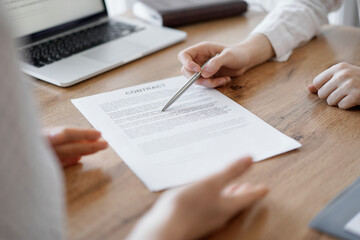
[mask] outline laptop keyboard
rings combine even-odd
[[[89,28],[54,39],[26,48],[20,50],[21,54],[23,57],[24,61],[39,68],[81,52],[102,44],[128,35],[132,33],[144,29],[136,26],[115,21],[110,21]]]

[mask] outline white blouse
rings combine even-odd
[[[286,61],[290,56],[294,48],[298,47],[307,42],[319,32],[321,26],[328,23],[328,14],[341,6],[343,0],[289,0],[283,2],[267,15],[263,21],[253,30],[252,34],[257,33],[265,34],[270,41],[275,52],[277,61]]]
[[[65,238],[65,215],[63,181],[59,165],[40,133],[29,91],[30,87],[23,80],[23,76],[17,68],[18,64],[15,57],[7,21],[5,21],[0,1],[0,240],[61,240]]]

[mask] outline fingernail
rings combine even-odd
[[[251,189],[255,188],[255,186],[249,183],[244,183],[238,187],[234,192],[235,195],[241,192],[248,191]]]
[[[103,135],[102,134],[102,133],[96,130],[94,131],[94,135],[99,136]]]
[[[231,185],[226,188],[225,191],[226,194],[232,194],[242,185],[238,184],[233,184],[235,185]]]
[[[102,148],[106,148],[108,145],[109,144],[105,141],[101,141],[100,143],[99,141],[99,147]]]
[[[270,191],[269,190],[266,186],[262,184],[258,184],[254,185],[253,184],[245,183],[237,189],[236,190],[234,193],[234,195],[236,195],[242,193],[251,192],[255,192],[261,190],[263,190],[264,191],[262,195],[263,196],[268,195],[266,194]]]
[[[229,77],[224,77],[224,79],[222,85],[223,86],[224,86],[230,82],[231,80],[231,78]]]
[[[253,164],[253,158],[249,156],[245,157],[242,159],[243,163],[244,161],[246,165],[249,166]]]
[[[192,70],[195,72],[200,72],[201,70],[202,69],[198,66],[194,66]]]
[[[202,72],[202,76],[205,78],[209,78],[213,75],[211,73],[204,69]]]
[[[211,85],[210,80],[205,80],[203,83],[203,85],[209,88],[211,88]]]
[[[225,78],[222,78],[221,80],[221,84],[220,82],[219,86],[223,86],[227,84],[225,83],[227,83]]]
[[[228,186],[223,190],[223,194],[226,196],[231,196],[229,197],[236,195],[236,194],[238,190],[242,185],[243,184],[235,183],[233,184],[232,184]]]
[[[101,133],[97,132],[93,132],[93,133],[89,135],[88,140],[96,140],[100,138],[101,138]]]

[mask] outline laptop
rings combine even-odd
[[[104,0],[42,0],[40,1],[5,1],[5,8],[9,14],[15,28],[15,37],[19,44],[19,52],[23,57],[21,61],[21,69],[26,73],[34,77],[61,87],[67,87],[114,68],[179,42],[186,38],[186,33],[178,30],[150,25],[135,19],[123,17],[109,17]]]

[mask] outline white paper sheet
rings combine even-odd
[[[222,169],[231,162],[245,155],[252,155],[256,162],[300,147],[300,143],[288,137],[269,125],[241,106],[216,90],[194,85],[165,112],[161,112],[162,107],[187,80],[183,76],[167,79],[105,93],[73,100],[74,104],[96,129],[102,132],[103,136],[126,163],[152,192],[198,180]]]
[[[360,237],[360,212],[354,216],[345,226],[344,228],[346,231],[351,233],[359,237]]]

